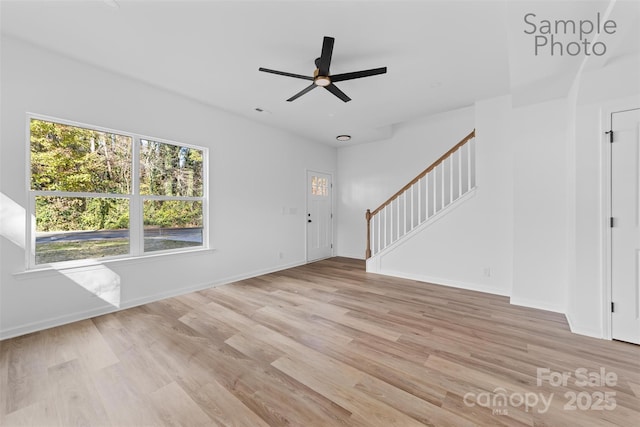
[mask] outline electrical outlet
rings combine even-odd
[[[485,277],[490,277],[491,275],[491,269],[489,267],[485,267],[483,271]]]

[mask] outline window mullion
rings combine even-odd
[[[26,258],[27,266],[30,268],[34,267],[36,263],[35,256],[36,223],[35,206],[35,194],[30,191],[28,195],[27,203],[28,207],[28,214],[26,219],[27,223],[26,236]]]
[[[30,192],[34,198],[35,196],[58,197],[66,197],[89,198],[107,198],[111,199],[124,198],[130,198],[129,194],[106,193],[84,192],[58,191],[32,190]]]
[[[132,196],[130,202],[130,221],[129,219],[131,253],[134,257],[143,254],[143,223],[142,200],[140,193],[140,138],[136,135],[133,142],[132,163]]]
[[[170,201],[203,201],[205,197],[197,196],[172,196],[152,195],[144,195],[144,199],[147,200]]]

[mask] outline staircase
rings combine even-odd
[[[433,220],[450,207],[459,202],[476,187],[475,170],[475,129],[470,133],[415,178],[373,211],[366,210],[367,230],[366,258],[368,267],[371,259],[380,256]]]

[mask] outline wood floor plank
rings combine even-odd
[[[640,419],[640,346],[573,335],[563,315],[509,304],[507,297],[366,273],[363,260],[334,258],[156,302],[0,342],[0,426],[164,426],[187,425],[228,426],[351,426],[356,427],[387,426],[632,426]],[[576,370],[582,368],[590,373],[611,372],[617,376],[613,383],[588,386],[576,384]],[[565,384],[551,384],[549,377],[538,378],[540,368],[553,375],[571,374]],[[550,404],[528,407],[517,399],[544,397]],[[600,394],[608,393],[608,409],[592,407]]]
[[[59,418],[55,405],[49,400],[41,400],[29,406],[24,407],[7,415],[0,415],[0,426],[27,427],[35,426],[42,427],[51,427],[60,425]]]
[[[256,361],[261,361],[269,364],[286,354],[285,351],[274,346],[269,343],[263,341],[256,345],[256,341],[248,336],[241,333],[234,335],[224,342],[248,357]]]
[[[383,427],[398,426],[408,427],[423,425],[416,420],[386,404],[359,391],[355,386],[360,380],[353,382],[354,378],[348,378],[341,375],[326,376],[326,372],[315,370],[314,366],[300,359],[284,356],[271,364],[278,369],[318,392],[339,405],[367,420],[370,425]]]
[[[173,382],[148,395],[164,425],[173,426],[200,426],[204,427],[212,425],[212,420],[177,383]]]
[[[89,373],[86,369],[86,365],[77,359],[49,368],[49,379],[48,383],[50,392],[48,397],[54,401],[60,425],[78,426],[83,425],[98,425],[109,419],[101,400],[97,397],[98,393]],[[47,383],[43,388],[47,389]]]
[[[234,395],[228,390],[216,381],[206,384],[192,394],[193,398],[212,420],[214,424],[227,427],[268,427],[269,425],[254,412],[245,405]]]
[[[441,426],[459,426],[464,425],[471,426],[475,426],[476,424],[456,414],[441,408],[441,405],[435,405],[412,394],[374,377],[365,377],[353,387],[375,399],[383,401],[398,410],[408,415],[418,421],[426,425]]]
[[[132,377],[139,377],[142,373],[126,368],[123,364],[119,363],[107,367],[99,371],[90,374],[103,407],[111,425],[126,425],[147,426],[162,425],[162,420],[148,398],[148,393],[140,392],[137,382],[132,381]],[[156,387],[154,391],[160,388]]]

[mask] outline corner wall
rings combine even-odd
[[[568,109],[566,100],[562,99],[513,109],[509,123],[514,152],[513,177],[514,199],[514,238],[513,243],[514,265],[513,288],[511,296],[511,303],[558,312],[566,312],[568,271],[567,256],[567,132]]]

